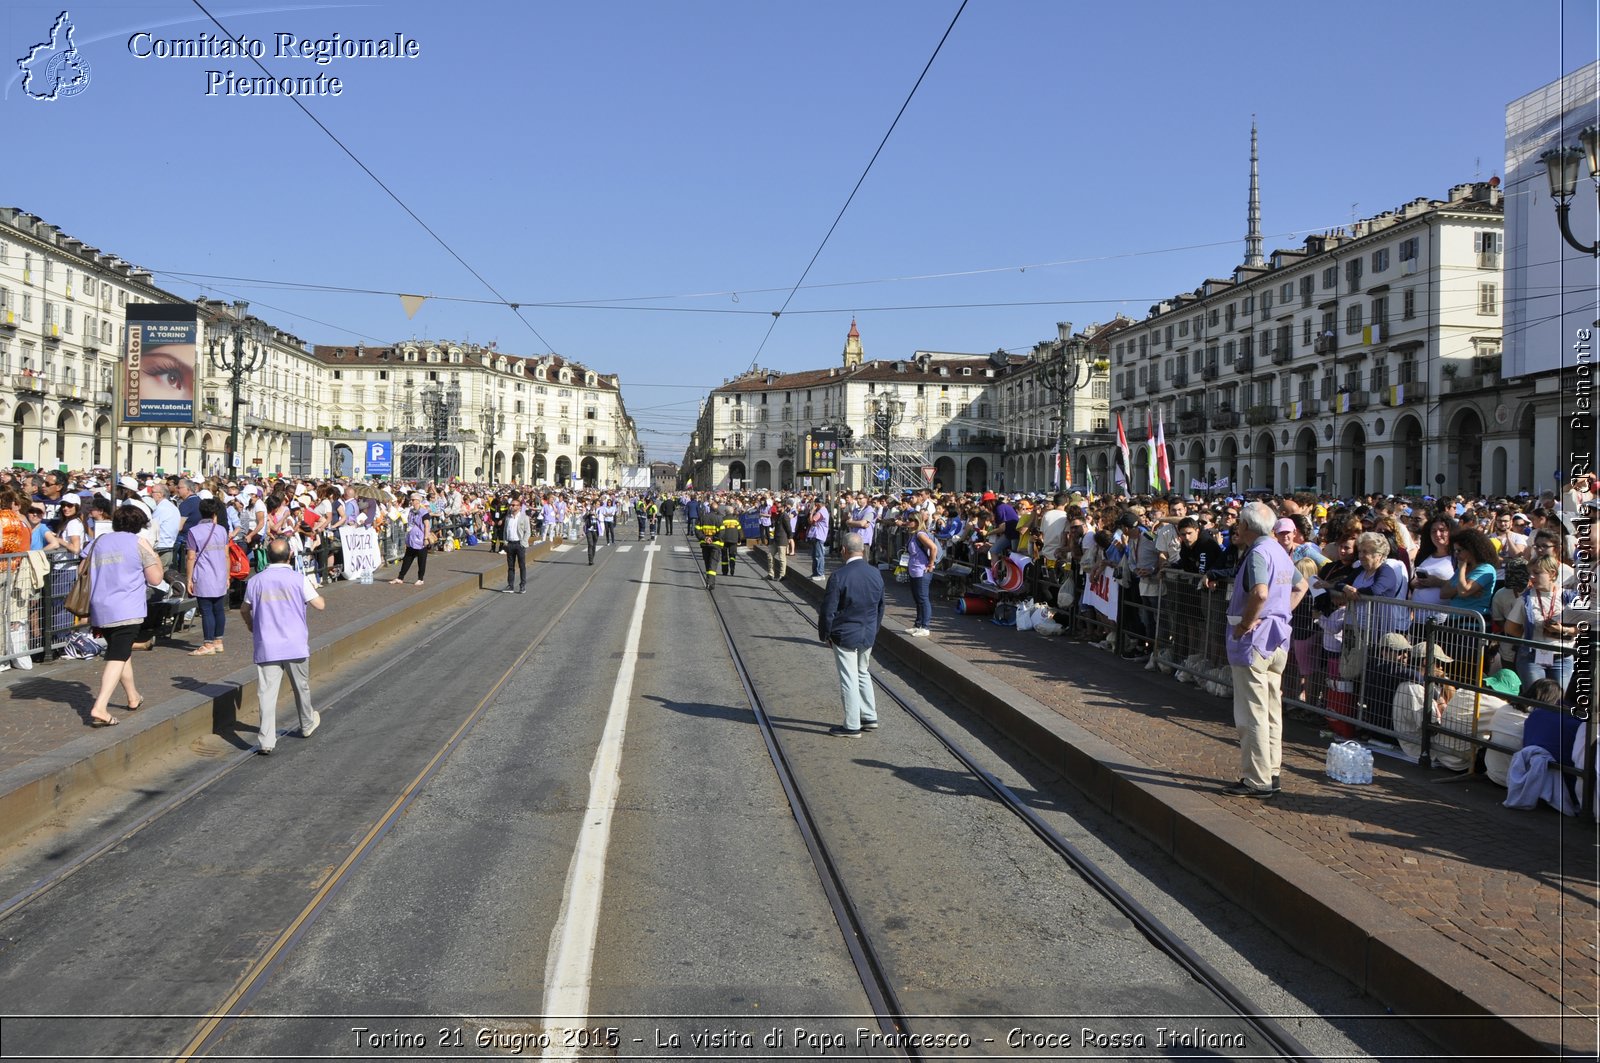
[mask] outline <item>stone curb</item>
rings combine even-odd
[[[124,718],[112,743],[101,733],[92,733],[0,773],[0,846],[9,846],[46,822],[69,802],[100,786],[111,784],[148,760],[186,746],[208,734],[234,735],[256,710],[256,671],[251,665]],[[390,605],[312,639],[311,668],[313,676],[329,672],[348,655],[394,639],[407,629],[487,588],[503,563],[502,555],[490,553],[483,556],[500,562],[482,571],[424,587],[424,593]],[[527,551],[530,563],[551,553],[551,544],[539,543]],[[373,627],[386,628],[378,641],[372,638]]]
[[[1586,1018],[1571,1012],[1565,1025],[1549,998],[1462,946],[1450,941],[1286,844],[1258,830],[1187,785],[1179,785],[1056,712],[986,673],[981,682],[968,661],[927,641],[883,627],[875,644],[950,694],[1087,795],[1258,919],[1294,948],[1344,976],[1450,1051],[1466,1056],[1528,1058],[1556,1053],[1592,1050],[1592,1027]],[[820,603],[823,587],[792,567],[785,578],[809,600]]]

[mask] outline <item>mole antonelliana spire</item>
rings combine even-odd
[[[1265,265],[1262,249],[1260,221],[1257,132],[1256,123],[1252,117],[1250,164],[1250,181],[1246,246],[1245,266],[1259,268]]]

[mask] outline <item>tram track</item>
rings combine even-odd
[[[872,670],[875,687],[922,727],[929,736],[1026,828],[1134,926],[1147,941],[1219,1001],[1259,1039],[1260,1046],[1282,1060],[1317,1058],[1285,1029],[1087,855],[1052,826],[948,732],[888,684],[875,666]],[[906,1033],[909,1016],[899,1001],[879,946],[874,943],[821,832],[816,814],[807,800],[794,766],[770,719],[734,637],[733,625],[713,592],[713,605],[726,645],[802,834],[880,1026],[884,1033]],[[780,584],[771,588],[774,598],[793,609],[808,629],[815,624],[809,609]],[[924,1058],[913,1048],[903,1048],[905,1058]]]

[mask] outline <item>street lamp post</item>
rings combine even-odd
[[[528,434],[535,458],[530,462],[529,480],[530,486],[537,486],[536,481],[537,477],[536,472],[538,463],[548,448],[547,435],[541,427]]]
[[[878,396],[871,400],[875,427],[883,435],[883,442],[885,463],[884,468],[886,476],[884,482],[886,490],[893,490],[893,475],[891,449],[892,429],[903,421],[905,403],[896,396],[886,394]]]
[[[1067,324],[1061,329],[1065,337],[1056,343],[1058,356],[1041,364],[1039,372],[1042,384],[1059,398],[1059,413],[1057,425],[1057,465],[1059,481],[1058,491],[1066,491],[1070,485],[1066,481],[1067,455],[1069,431],[1069,400],[1074,393],[1088,386],[1092,379],[1094,368],[1093,356],[1087,344],[1071,338],[1071,325]]]
[[[486,439],[485,462],[487,481],[492,487],[494,483],[494,445],[498,433],[504,430],[505,419],[497,404],[492,399],[490,404],[481,412],[480,419]]]
[[[231,414],[227,453],[228,475],[234,470],[238,448],[242,383],[245,377],[259,369],[265,361],[267,350],[260,322],[248,317],[248,301],[236,300],[228,313],[231,350],[226,336],[213,337],[208,346],[208,361],[212,370],[229,373],[231,390]]]
[[[1583,129],[1578,136],[1583,147],[1560,147],[1545,152],[1540,156],[1546,168],[1561,234],[1570,246],[1581,253],[1600,257],[1600,239],[1589,245],[1582,244],[1573,236],[1570,226],[1570,201],[1575,194],[1582,162],[1587,159],[1591,181],[1595,187],[1598,205],[1600,205],[1600,128],[1590,126]]]
[[[459,386],[452,384],[447,388],[441,384],[436,384],[422,390],[421,397],[424,413],[428,417],[432,436],[432,480],[436,485],[442,480],[442,443],[448,431],[450,419],[459,404],[460,394]]]

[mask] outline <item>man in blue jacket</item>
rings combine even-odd
[[[864,731],[876,730],[878,726],[870,668],[871,651],[885,612],[884,586],[879,571],[863,559],[865,550],[862,535],[852,532],[844,536],[841,550],[844,563],[828,577],[818,621],[819,637],[832,647],[836,660],[844,709],[844,725],[829,728],[829,735],[845,738],[860,738]]]

